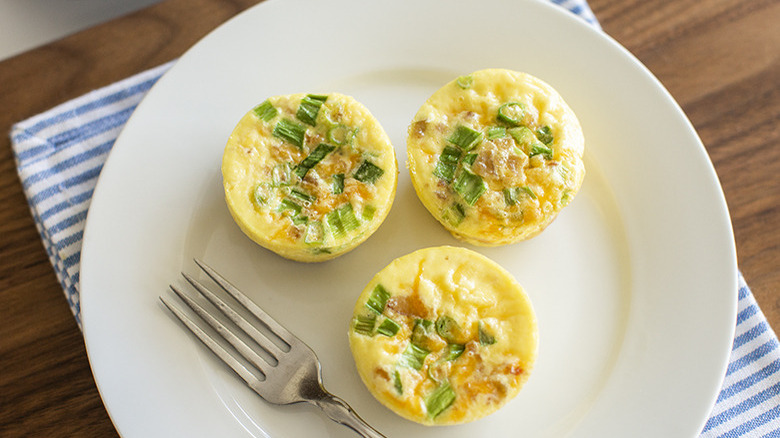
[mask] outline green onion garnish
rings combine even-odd
[[[547,145],[553,142],[554,138],[552,133],[552,129],[547,125],[546,125],[536,130],[536,137],[543,143]]]
[[[448,208],[443,212],[443,217],[453,226],[458,226],[462,222],[466,215],[464,207],[459,203],[456,202]]]
[[[464,167],[453,186],[455,190],[463,199],[467,204],[473,206],[482,195],[487,190],[487,186],[480,176],[473,173]]]
[[[308,244],[321,244],[324,239],[324,229],[320,221],[312,221],[307,224],[306,232],[304,238],[304,242]]]
[[[487,138],[492,140],[493,139],[501,138],[505,137],[507,132],[505,127],[490,127],[487,131]]]
[[[266,100],[254,108],[253,107],[253,111],[258,118],[266,122],[267,122],[274,118],[278,114],[278,110],[270,103],[270,101]]]
[[[436,328],[436,332],[444,339],[449,342],[454,342],[456,338],[460,331],[460,327],[458,323],[452,318],[448,316],[445,315],[438,317],[435,324]]]
[[[434,322],[429,320],[423,319],[416,319],[413,328],[411,338],[411,342],[416,345],[421,346],[427,345],[430,339],[434,334]]]
[[[268,201],[271,194],[268,185],[265,183],[260,183],[255,189],[253,193],[253,199],[255,203],[259,206],[265,205]]]
[[[445,382],[435,389],[426,399],[426,408],[428,415],[432,418],[436,417],[453,404],[456,398],[456,395],[449,382]]]
[[[531,198],[536,199],[537,199],[537,196],[533,190],[528,186],[524,186],[519,188],[531,197]]]
[[[473,77],[470,75],[463,75],[465,76],[461,76],[456,79],[456,84],[462,89],[467,89],[471,87],[473,83]]]
[[[283,140],[290,142],[300,148],[302,147],[306,129],[306,127],[302,125],[287,119],[281,119],[275,126],[272,135]]]
[[[499,107],[497,118],[499,120],[514,126],[517,126],[522,124],[525,114],[525,110],[524,105],[518,102],[508,102]]]
[[[465,345],[461,344],[448,344],[445,354],[442,356],[444,360],[451,361],[456,359],[462,355],[465,350]]]
[[[386,336],[391,337],[398,333],[400,329],[400,325],[393,320],[389,318],[385,318],[382,322],[377,329],[377,333],[379,333]]]
[[[352,176],[359,181],[370,184],[374,184],[383,174],[384,170],[367,160],[364,160]]]
[[[436,176],[448,182],[451,182],[456,172],[458,161],[462,154],[461,150],[455,147],[449,146],[445,146],[440,156],[433,173]]]
[[[515,205],[517,203],[518,197],[520,190],[518,187],[514,187],[510,188],[503,188],[503,194],[506,205],[511,206]]]
[[[458,125],[452,135],[447,140],[465,151],[471,150],[473,148],[478,145],[482,138],[482,133],[464,125]]]
[[[399,365],[402,366],[420,370],[423,366],[425,359],[430,352],[426,349],[418,346],[413,343],[409,343],[399,359]]]
[[[473,165],[473,164],[476,160],[478,156],[479,155],[474,153],[472,154],[468,154],[463,158],[463,162],[469,165]]]
[[[356,217],[352,206],[350,203],[346,203],[337,209],[342,224],[345,231],[351,231],[357,228],[360,224]]]
[[[379,314],[383,312],[386,305],[391,295],[381,284],[377,284],[375,287],[365,305],[370,309]]]
[[[343,145],[349,142],[349,141],[355,134],[355,132],[345,125],[341,124],[338,124],[331,127],[328,132],[328,141],[329,141],[337,145]]]
[[[552,159],[553,155],[553,152],[551,148],[540,143],[537,143],[532,146],[529,156],[532,157],[536,155],[542,155],[548,159]]]
[[[563,192],[561,196],[560,203],[562,206],[566,206],[571,200],[571,190],[568,190],[568,189]]]
[[[400,373],[397,369],[394,373],[394,387],[398,395],[403,395],[403,386],[401,378]]]
[[[323,159],[331,152],[336,149],[336,147],[325,143],[320,143],[313,151],[296,166],[294,172],[302,179],[304,178],[307,172]]]
[[[317,95],[309,94],[302,99],[297,111],[296,117],[303,122],[312,126],[316,126],[316,119],[321,106],[327,99],[328,95]]]
[[[294,199],[300,201],[305,205],[311,204],[316,198],[316,197],[305,192],[297,188],[293,188],[290,192],[289,197]]]
[[[478,324],[478,335],[479,341],[481,345],[489,345],[493,344],[497,341],[494,336],[488,332],[481,320]]]
[[[362,212],[362,219],[365,221],[370,221],[373,219],[376,209],[373,205],[365,205]]]
[[[302,206],[293,201],[289,199],[283,199],[280,204],[277,210],[278,212],[282,212],[287,210],[291,210],[293,212],[293,216],[300,214],[301,210],[302,210]]]
[[[332,194],[339,194],[343,193],[344,187],[344,181],[345,175],[342,173],[338,174],[334,174],[332,177],[333,180],[332,185]]]
[[[362,334],[368,336],[372,336],[374,332],[375,323],[377,318],[375,314],[370,314],[368,315],[358,315],[353,326],[356,333]]]
[[[548,159],[552,159],[553,152],[552,149],[539,141],[536,136],[529,128],[523,126],[521,127],[513,128],[508,130],[509,134],[514,138],[518,145],[522,147],[523,151],[527,153],[531,157],[535,155],[543,155]]]
[[[292,220],[293,224],[297,225],[301,225],[309,223],[308,222],[308,216],[297,215],[292,217]]]
[[[271,177],[273,186],[278,187],[286,186],[292,183],[292,166],[288,163],[283,163],[276,165],[272,171]]]

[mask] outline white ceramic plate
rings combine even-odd
[[[736,305],[736,257],[727,209],[715,172],[693,128],[674,101],[654,77],[619,45],[572,15],[547,3],[522,0],[454,2],[445,0],[329,1],[270,0],[228,22],[195,46],[152,89],[123,131],[101,176],[89,214],[83,252],[81,294],[85,338],[96,381],[113,421],[124,437],[355,436],[310,406],[275,407],[260,400],[179,325],[157,300],[181,270],[195,272],[192,257],[203,258],[319,352],[327,388],[346,399],[366,420],[390,437],[460,437],[517,435],[527,437],[697,437],[720,387],[732,340]],[[421,247],[457,243],[425,210],[414,194],[405,165],[405,129],[421,103],[436,89],[455,76],[488,67],[501,67],[530,72],[556,87],[579,116],[586,136],[586,180],[580,193],[544,233],[525,243],[480,251],[511,271],[532,297],[540,323],[540,355],[533,375],[521,394],[498,413],[469,425],[428,429],[399,418],[373,400],[357,376],[345,337],[354,301],[371,277],[393,259]],[[332,91],[348,93],[364,103],[383,124],[395,145],[401,170],[394,208],[377,233],[355,251],[325,264],[302,264],[284,260],[250,242],[232,221],[222,198],[220,163],[226,138],[243,113],[272,94]]]

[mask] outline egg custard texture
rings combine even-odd
[[[376,230],[388,214],[396,191],[398,170],[393,146],[379,123],[361,103],[346,95],[332,93],[327,95],[297,94],[271,97],[244,115],[230,135],[223,155],[222,170],[226,202],[234,219],[246,235],[260,245],[290,259],[306,262],[314,262],[328,260],[355,248]]]
[[[537,322],[530,300],[510,273],[486,257],[467,249],[444,246],[419,250],[395,260],[372,279],[357,301],[348,335],[351,349],[361,379],[377,400],[402,417],[427,425],[445,425],[473,421],[494,412],[517,395],[529,376],[537,354]]]
[[[574,113],[553,88],[532,75],[503,69],[486,69],[455,79],[438,90],[422,105],[409,127],[407,144],[408,164],[413,184],[420,200],[434,217],[457,238],[476,245],[491,246],[513,243],[533,237],[547,227],[578,192],[585,174],[583,161],[584,139],[580,125]]]

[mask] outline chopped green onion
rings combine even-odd
[[[366,302],[366,306],[378,314],[382,313],[391,295],[381,284],[377,284]]]
[[[316,198],[316,197],[296,188],[293,188],[288,196],[302,202],[305,205],[310,205]]]
[[[308,222],[308,216],[297,215],[292,217],[292,220],[293,224],[297,225],[301,225],[309,223]]]
[[[537,199],[537,196],[533,190],[528,186],[524,186],[519,188],[531,197],[531,198],[536,199]]]
[[[374,184],[383,174],[384,170],[367,160],[364,160],[352,176],[359,181],[370,184]]]
[[[445,354],[442,356],[445,360],[450,361],[454,360],[461,356],[465,350],[465,345],[461,344],[448,344]]]
[[[312,221],[307,224],[306,232],[304,238],[304,242],[308,244],[322,244],[324,237],[324,230],[321,221]]]
[[[426,399],[426,409],[430,418],[434,418],[441,414],[445,410],[453,404],[456,398],[456,394],[449,382],[445,382],[435,389]]]
[[[510,188],[503,188],[503,194],[506,205],[511,206],[515,205],[517,203],[518,197],[520,190],[518,187],[514,187]]]
[[[447,140],[465,151],[471,150],[473,148],[478,145],[482,138],[482,133],[464,125],[458,125],[453,133]]]
[[[501,138],[505,137],[507,133],[506,128],[502,127],[490,127],[487,131],[487,138],[492,140],[494,139]]]
[[[316,126],[316,119],[321,106],[327,99],[328,95],[317,95],[309,94],[302,99],[297,111],[296,117],[303,122],[312,126]]]
[[[332,194],[339,194],[343,193],[344,187],[344,181],[345,175],[342,173],[332,175],[333,182],[332,183]]]
[[[373,219],[376,209],[373,205],[365,205],[362,212],[362,219],[365,221],[370,221]]]
[[[433,173],[436,176],[448,182],[451,182],[456,172],[458,162],[462,154],[461,150],[455,147],[449,146],[445,146],[440,156]]]
[[[403,386],[401,378],[400,373],[397,369],[394,373],[394,387],[398,395],[403,395]]]
[[[521,125],[525,116],[525,109],[523,104],[518,102],[508,102],[499,107],[497,118],[499,120],[514,126]]]
[[[266,122],[267,122],[274,118],[278,114],[278,110],[270,103],[271,102],[267,100],[253,108],[253,111],[258,118]]]
[[[391,337],[398,333],[400,329],[400,325],[393,320],[389,318],[385,318],[377,329],[377,333],[379,333],[386,336]]]
[[[402,366],[420,370],[423,366],[425,359],[430,352],[426,349],[418,346],[413,343],[409,343],[399,359],[399,365]]]
[[[277,210],[278,212],[282,212],[287,210],[291,210],[293,212],[293,216],[300,214],[301,210],[302,210],[302,206],[289,199],[283,199],[280,204]]]
[[[568,190],[568,189],[563,192],[561,196],[560,203],[562,206],[566,206],[571,200],[571,190]]]
[[[453,226],[458,226],[462,222],[466,215],[464,207],[459,203],[456,202],[448,208],[443,212],[443,217]]]
[[[435,324],[436,328],[436,332],[444,339],[449,342],[454,342],[456,338],[460,331],[460,327],[458,323],[452,318],[448,316],[445,315],[438,317]]]
[[[536,155],[542,155],[548,159],[552,159],[553,155],[553,151],[550,147],[537,143],[532,146],[529,156],[532,157]]]
[[[338,124],[331,127],[328,132],[328,140],[333,143],[337,145],[343,145],[349,142],[349,141],[355,134],[355,132],[345,125],[341,124]]]
[[[346,232],[347,231],[351,231],[357,228],[360,224],[356,217],[352,205],[349,203],[347,203],[342,206],[338,208],[340,218]]]
[[[362,334],[368,336],[373,336],[375,324],[377,318],[375,314],[371,314],[367,315],[358,315],[353,326],[356,333]]]
[[[255,189],[253,193],[253,199],[255,203],[259,206],[265,205],[268,201],[271,194],[268,185],[265,183],[260,183]]]
[[[306,127],[290,120],[286,119],[281,119],[275,126],[272,135],[283,140],[290,142],[300,148],[302,147],[304,138],[305,137]]]
[[[276,165],[272,171],[271,177],[273,186],[277,187],[286,186],[292,183],[292,166],[288,163],[283,163]]]
[[[554,138],[553,135],[552,130],[549,125],[544,125],[546,126],[541,127],[536,130],[536,137],[543,143],[547,145],[553,142]]]
[[[533,132],[528,127],[522,126],[524,127],[513,128],[508,131],[522,149],[530,156],[543,154],[547,159],[552,159],[553,152],[551,148],[545,145],[538,140]]]
[[[480,321],[478,324],[478,335],[479,341],[481,345],[493,345],[496,341],[495,337],[487,331],[482,322]]]
[[[463,75],[465,76],[461,76],[456,79],[456,84],[462,89],[467,89],[471,87],[473,83],[473,77],[470,75]]]
[[[434,322],[429,320],[423,319],[416,319],[413,328],[411,338],[411,342],[416,345],[421,346],[427,345],[429,341],[434,334]]]
[[[320,143],[313,151],[296,166],[294,172],[302,179],[304,178],[307,172],[334,150],[336,149],[336,147],[325,143]]]
[[[487,186],[481,177],[473,173],[464,167],[453,186],[455,190],[463,199],[467,204],[473,206],[482,195],[487,190]]]
[[[478,154],[474,154],[476,153],[472,154],[468,154],[464,157],[463,162],[469,165],[473,165],[473,164],[476,160],[478,156]]]

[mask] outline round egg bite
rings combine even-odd
[[[552,87],[530,74],[501,69],[487,69],[457,78],[436,91],[421,107],[409,126],[407,143],[408,163],[413,185],[423,204],[437,220],[457,238],[474,245],[493,246],[513,243],[533,237],[546,228],[578,192],[585,174],[583,161],[584,139],[580,125],[574,113]]]
[[[468,249],[444,246],[422,249],[394,260],[373,278],[358,298],[348,334],[350,347],[361,379],[376,399],[400,416],[425,425],[445,425],[469,422],[493,413],[518,394],[529,376],[537,355],[538,335],[536,317],[529,298],[510,273],[486,257]]]
[[[258,244],[286,258],[304,262],[316,262],[329,260],[353,249],[368,238],[385,219],[392,205],[396,189],[398,172],[394,149],[385,131],[365,107],[349,95],[331,94],[296,94],[270,97],[244,115],[230,135],[223,156],[222,171],[226,202],[233,218],[245,234]]]

